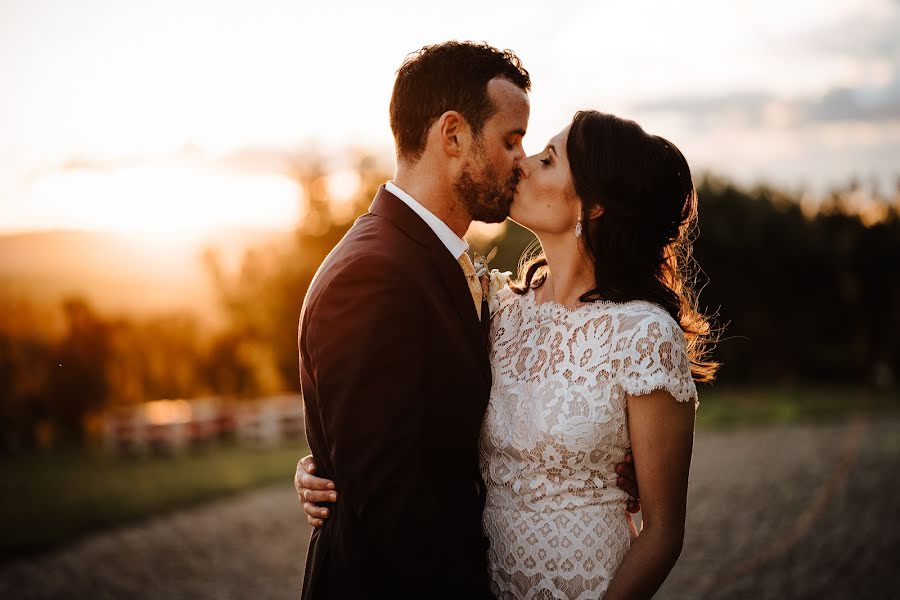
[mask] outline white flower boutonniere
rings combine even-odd
[[[490,316],[493,316],[499,307],[498,293],[506,286],[512,274],[510,271],[501,272],[497,269],[490,269],[489,263],[495,256],[497,252],[496,246],[488,254],[486,258],[474,252],[474,258],[473,263],[477,277],[481,280],[483,298],[487,299]]]

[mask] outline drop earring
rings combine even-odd
[[[582,220],[581,216],[579,216],[576,224],[575,231],[575,236],[577,237],[581,237],[583,232],[582,227]]]

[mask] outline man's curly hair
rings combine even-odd
[[[518,57],[511,50],[500,50],[484,43],[448,41],[440,44],[426,46],[408,56],[398,70],[390,103],[390,123],[395,140],[398,158],[410,162],[418,161],[424,151],[428,129],[446,111],[455,110],[465,118],[477,138],[486,122],[492,116],[496,109],[488,96],[487,85],[490,80],[499,77],[505,78],[526,92],[530,91],[531,83],[528,72],[523,68]]]

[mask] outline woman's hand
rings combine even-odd
[[[298,461],[295,473],[294,484],[303,509],[307,516],[307,521],[314,527],[321,527],[329,516],[329,509],[318,506],[318,503],[327,502],[337,502],[337,497],[334,482],[330,480],[314,476],[315,466],[312,454],[308,455]]]

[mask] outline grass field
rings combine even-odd
[[[52,548],[94,531],[278,481],[290,482],[297,459],[307,453],[306,446],[296,444],[277,448],[257,449],[233,446],[220,446],[176,457],[119,458],[97,451],[78,449],[0,460],[0,561]],[[839,421],[857,414],[880,414],[900,411],[900,394],[896,392],[876,392],[853,388],[742,389],[713,387],[701,389],[697,425],[699,430],[760,426],[816,421]]]
[[[828,422],[842,420],[856,414],[881,414],[900,411],[900,390],[890,390],[880,391],[863,388],[847,387],[811,387],[753,388],[717,387],[713,386],[699,389],[700,404],[697,414],[697,429],[718,429],[734,427],[773,425],[803,422]]]
[[[78,538],[87,533],[158,513],[183,507],[276,481],[291,482],[297,459],[309,452],[304,444],[257,449],[232,446],[220,446],[173,458],[161,456],[134,458],[119,458],[102,452],[79,449],[42,455],[0,460],[0,561],[44,550]]]

